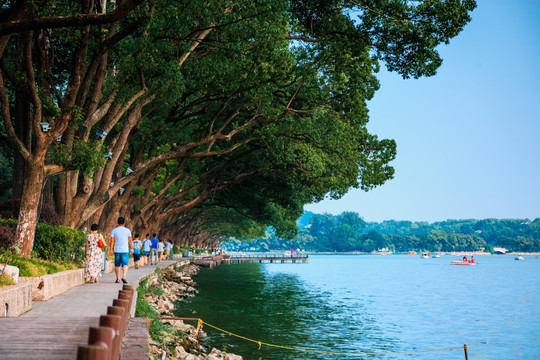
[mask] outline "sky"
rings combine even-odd
[[[395,178],[368,192],[352,189],[340,200],[325,200],[319,203],[306,205],[304,210],[319,213],[339,214],[345,211],[355,211],[368,222],[379,222],[390,219],[433,222],[451,219],[482,219],[489,218],[534,219],[540,217],[540,0],[477,0],[478,6],[472,14],[472,20],[450,44],[438,47],[444,61],[435,77],[403,80],[399,75],[382,70],[378,76],[381,87],[369,103],[370,119],[367,130],[381,138],[394,139],[397,143],[397,157],[391,164],[395,169]]]

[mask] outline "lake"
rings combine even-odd
[[[180,305],[177,316],[200,317],[206,322],[228,331],[254,340],[286,347],[345,353],[381,353],[412,352],[408,354],[372,356],[306,352],[267,346],[251,342],[205,327],[208,336],[207,346],[242,355],[246,360],[340,359],[464,359],[463,344],[470,346],[469,359],[540,359],[540,259],[526,255],[524,261],[515,261],[513,256],[477,256],[478,266],[454,266],[449,264],[460,257],[444,255],[439,258],[423,259],[419,256],[397,255],[312,255],[308,264],[243,264],[221,265],[212,269],[202,269],[194,279],[200,292],[197,296]],[[425,352],[423,351],[461,347],[456,350]]]

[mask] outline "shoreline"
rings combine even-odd
[[[241,356],[221,351],[215,348],[208,352],[203,340],[205,336],[201,325],[199,329],[175,317],[174,311],[176,307],[175,303],[181,302],[190,297],[195,296],[198,291],[192,277],[198,273],[200,266],[190,264],[177,268],[168,268],[160,269],[149,275],[147,279],[139,285],[138,291],[142,302],[148,303],[155,312],[153,312],[149,331],[150,335],[150,342],[149,346],[150,356],[156,359],[211,360],[242,360]],[[139,313],[139,302],[136,307]],[[140,316],[147,316],[147,313]]]
[[[454,255],[458,256],[471,255],[477,256],[478,255],[509,256],[523,255],[526,256],[540,256],[540,252],[517,252],[497,253],[493,253],[477,251],[457,251],[453,252],[443,251],[429,251],[433,254],[448,255]],[[408,254],[404,252],[395,253],[385,252],[379,252],[375,253],[369,252],[320,252],[302,251],[298,254],[303,255],[372,255],[399,255],[420,256],[422,252],[417,250],[417,254],[413,255]],[[289,253],[277,250],[278,251],[258,252],[255,251],[251,252],[227,252],[228,255],[247,254],[276,254]]]

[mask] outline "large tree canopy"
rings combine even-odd
[[[4,127],[13,149],[13,197],[22,198],[16,237],[23,255],[30,256],[40,196],[56,208],[64,224],[78,229],[98,220],[106,230],[120,213],[141,232],[164,232],[168,238],[196,234],[208,243],[228,235],[253,234],[271,225],[283,236],[292,237],[304,204],[330,196],[337,199],[353,187],[369,190],[393,178],[394,140],[381,140],[367,131],[368,113],[366,103],[378,88],[376,74],[381,62],[404,77],[433,76],[442,62],[436,48],[458,34],[467,22],[476,2],[468,0],[392,1],[191,1],[164,0],[82,1],[41,0],[37,2],[7,1],[0,8],[0,98]]]

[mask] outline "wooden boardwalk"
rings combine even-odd
[[[90,327],[99,327],[99,318],[93,316],[81,318],[46,318],[42,317],[36,318],[0,318],[0,359],[5,360],[73,360],[77,358],[78,345],[86,343],[88,339]],[[146,318],[131,318],[124,337],[120,359],[133,360],[147,360],[149,355],[149,342],[148,327]]]
[[[289,262],[294,263],[308,263],[308,255],[299,255],[295,254],[291,256],[283,254],[247,254],[245,255],[231,255],[229,259],[230,263],[235,262],[239,263],[243,262],[276,263],[285,263]]]
[[[88,342],[89,328],[99,326],[99,317],[86,317],[50,318],[48,317],[28,318],[0,318],[0,359],[5,360],[72,360],[77,358],[78,345]]]
[[[302,255],[294,254],[293,256],[281,254],[244,254],[242,255],[225,255],[203,256],[196,256],[192,258],[195,265],[207,267],[213,267],[220,264],[227,264],[247,262],[270,263],[308,263],[308,255]]]

